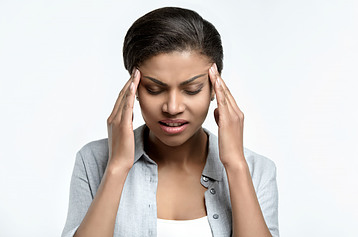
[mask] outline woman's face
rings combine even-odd
[[[180,52],[176,51],[170,53],[160,54],[147,60],[138,68],[141,73],[141,80],[138,89],[138,98],[140,105],[143,118],[150,131],[150,138],[158,139],[161,142],[169,146],[178,146],[184,143],[194,135],[201,130],[201,126],[206,118],[211,99],[214,93],[211,89],[208,71],[212,64],[209,58],[194,51],[190,51]]]

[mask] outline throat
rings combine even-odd
[[[159,165],[172,166],[176,166],[180,168],[184,168],[190,166],[194,164],[199,164],[201,165],[206,162],[208,138],[206,134],[202,128],[200,131],[183,144],[179,146],[169,146],[163,143],[152,134],[150,134],[150,130],[147,137],[145,140],[145,150],[151,159],[155,161]]]

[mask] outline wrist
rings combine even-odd
[[[107,174],[110,175],[126,174],[129,172],[133,165],[133,164],[126,163],[122,162],[116,162],[112,160],[112,161],[107,164],[106,171]]]
[[[226,170],[228,170],[239,171],[237,172],[248,170],[248,166],[246,160],[244,156],[240,156],[240,157],[233,158],[232,161],[224,163],[223,164]]]

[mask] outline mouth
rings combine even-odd
[[[183,132],[187,126],[187,125],[189,122],[185,120],[162,120],[160,121],[159,122],[160,126],[165,133],[170,134],[175,134]]]
[[[179,127],[183,125],[188,123],[189,122],[180,123],[176,122],[174,123],[172,122],[168,123],[160,121],[159,123],[162,125],[170,127]]]
[[[160,124],[165,126],[172,127],[178,127],[184,125],[188,123],[188,121],[180,119],[176,119],[174,120],[163,120],[159,121]]]

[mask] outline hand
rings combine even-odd
[[[135,97],[136,92],[140,79],[140,73],[138,69],[134,69],[132,74],[130,78],[122,89],[117,99],[112,112],[107,121],[108,138],[109,154],[109,159],[107,165],[107,167],[112,164],[115,168],[118,165],[124,165],[130,168],[133,166],[134,161],[135,143],[134,145],[133,119],[133,108]]]
[[[218,72],[215,62],[209,70],[209,76],[215,92],[217,101],[217,107],[214,111],[215,120],[218,126],[219,152],[220,159],[224,166],[235,165],[240,164],[240,162],[246,162],[244,157],[243,144],[243,137],[244,115],[237,105],[234,99],[226,85]]]

